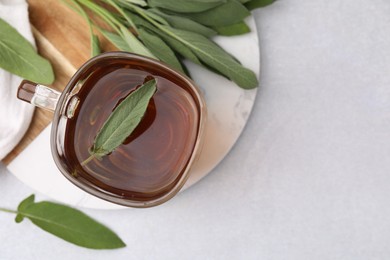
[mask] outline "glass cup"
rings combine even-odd
[[[39,107],[54,111],[54,116],[51,133],[51,149],[54,160],[58,168],[67,179],[83,190],[102,199],[125,206],[136,207],[151,207],[165,202],[177,194],[188,178],[191,167],[200,153],[206,117],[206,107],[202,93],[192,80],[162,63],[158,61],[126,52],[108,52],[95,57],[85,63],[73,76],[62,93],[44,86],[24,80],[18,90],[18,98]],[[133,90],[152,77],[157,79],[157,89],[141,122],[129,137],[111,153],[98,159],[85,163],[98,131],[116,106]]]

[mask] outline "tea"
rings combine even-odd
[[[182,79],[176,77],[174,73],[168,73],[159,66],[150,66],[150,63],[122,58],[102,60],[99,64],[93,64],[72,79],[74,87],[70,92],[68,99],[72,100],[76,96],[79,102],[70,119],[64,113],[56,123],[55,133],[57,146],[53,151],[54,157],[59,164],[68,172],[65,176],[76,184],[81,184],[87,191],[96,190],[110,197],[140,202],[156,200],[170,192],[180,180],[193,154],[200,127],[200,106],[193,89]],[[90,156],[88,149],[92,146],[98,131],[117,105],[138,86],[142,84],[149,77],[154,77],[158,81],[157,90],[148,106],[147,112],[141,122],[132,134],[126,139],[124,143],[111,153],[100,160],[96,159],[84,165],[80,163]],[[61,110],[69,109],[66,105]]]

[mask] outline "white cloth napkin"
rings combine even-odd
[[[16,98],[16,92],[22,78],[0,69],[0,160],[4,158],[18,143],[25,133],[31,121],[34,109],[32,105],[21,101]],[[0,17],[17,29],[24,37],[34,44],[28,17],[28,6],[25,0],[0,0]]]

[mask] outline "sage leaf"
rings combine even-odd
[[[21,214],[17,214],[15,218],[15,222],[18,223],[22,222],[24,220],[24,216]]]
[[[147,6],[147,4],[145,0],[119,0],[123,3],[135,4],[143,7]]]
[[[19,32],[6,22],[0,18],[0,68],[1,68],[21,77],[38,83],[47,84],[51,84],[54,80],[54,74],[50,63],[45,59],[38,55],[35,49]]]
[[[241,22],[231,25],[214,28],[218,33],[219,35],[228,36],[232,36],[245,34],[250,32],[250,28],[249,27],[245,22],[241,21]]]
[[[147,82],[138,88],[125,98],[114,110],[105,122],[98,132],[91,150],[90,148],[91,157],[83,162],[88,162],[89,159],[95,157],[100,158],[115,150],[134,130],[141,121],[147,109],[149,102],[156,90],[157,80],[154,79]]]
[[[17,209],[20,213],[22,211],[29,206],[34,203],[35,197],[35,195],[31,195],[25,199],[19,204]],[[19,213],[16,217],[15,220],[16,223],[19,223],[23,221],[24,220],[24,216],[23,215]]]
[[[222,4],[223,3],[227,1],[225,0],[148,0],[148,3],[150,7],[158,7],[177,12],[184,13],[191,13],[202,12],[215,7]]]
[[[93,30],[93,26],[91,21],[87,14],[84,10],[76,0],[72,0],[72,5],[68,3],[67,2],[68,6],[83,16],[86,21],[88,25],[90,30],[91,56],[92,57],[93,57],[101,53],[99,40],[98,36],[94,34]]]
[[[217,33],[216,31],[190,19],[185,17],[174,15],[169,15],[163,12],[158,9],[149,9],[149,12],[152,12],[157,14],[164,18],[172,27],[193,32],[209,37],[215,36]]]
[[[153,19],[161,24],[165,25],[169,25],[169,24],[166,19],[165,19],[160,15],[154,12],[151,12],[151,9],[145,11],[149,17]]]
[[[120,36],[114,33],[101,29],[100,30],[100,31],[106,39],[107,39],[117,48],[122,51],[132,52],[131,51],[131,49],[125,40]]]
[[[235,24],[241,21],[246,17],[250,16],[250,13],[245,6],[236,0],[227,0],[226,3],[211,9],[204,12],[199,13],[181,14],[197,22],[207,26],[218,27],[230,25]]]
[[[128,10],[126,12],[129,17],[133,20],[136,26],[142,26],[151,30],[158,30],[157,28],[148,21],[147,21],[142,17],[139,16],[139,15],[132,12]]]
[[[244,5],[250,2],[250,0],[148,0],[146,8],[141,8],[130,0],[104,0],[107,4],[117,9],[119,13],[108,18],[100,14],[104,8],[97,4],[91,6],[87,0],[74,0],[83,2],[88,9],[102,17],[108,19],[107,23],[120,35],[108,33],[104,35],[120,49],[144,55],[141,51],[149,51],[149,56],[153,55],[177,68],[181,65],[181,70],[188,73],[180,58],[185,58],[233,81],[243,88],[248,89],[256,87],[258,83],[256,76],[253,72],[241,65],[239,61],[208,38],[215,35],[217,29],[220,35],[238,35],[249,32],[249,27],[242,21],[251,14]],[[127,30],[126,26],[134,26],[134,36]],[[208,7],[195,10],[190,6],[205,6],[207,2]],[[138,49],[137,45],[142,47],[138,50],[134,50],[134,45]],[[139,33],[140,28],[145,31]],[[211,7],[210,3],[216,6]],[[151,41],[152,37],[156,42]]]
[[[187,47],[204,63],[218,71],[237,84],[242,88],[249,89],[257,87],[258,83],[256,75],[250,70],[244,67],[240,64],[229,54],[216,44],[205,37],[201,35],[164,26],[164,29],[174,34],[177,40]]]
[[[152,31],[156,34],[160,36],[168,45],[180,55],[183,57],[188,59],[197,64],[201,65],[200,61],[194,53],[187,47],[179,41],[173,38],[154,26],[144,19],[132,13],[128,12],[128,15],[130,15],[132,19],[137,26],[140,26],[148,29]]]
[[[34,203],[34,196],[31,196],[21,203],[18,209],[18,213],[22,216],[31,220],[33,224],[46,231],[69,242],[83,247],[95,249],[112,249],[124,247],[127,245],[112,231],[100,223],[94,220],[82,212],[73,208],[63,205],[45,201],[37,203]],[[23,203],[26,203],[23,207]]]
[[[122,36],[124,40],[127,44],[131,52],[141,55],[156,59],[157,59],[138,39],[131,33],[128,30],[128,29],[122,26],[121,25],[120,31],[121,29]]]
[[[172,48],[183,57],[188,59],[196,64],[202,65],[200,64],[202,64],[198,57],[197,57],[193,51],[181,42],[163,33],[160,34],[160,35],[168,44]]]
[[[133,30],[137,31],[137,29],[135,25],[131,19],[124,11],[122,7],[117,4],[114,0],[104,0],[109,4],[110,4],[113,8],[117,10],[120,15],[126,20],[129,26],[133,28]],[[111,13],[112,17],[113,18],[111,22],[117,23],[119,21],[115,20],[115,18],[116,16],[117,18],[117,14]],[[121,28],[121,30],[123,29],[127,29],[125,28]],[[123,27],[123,25],[119,26],[122,27]],[[127,4],[129,4],[128,2]],[[109,19],[111,19],[110,17]]]
[[[93,34],[91,36],[91,46],[92,44],[91,49],[92,51],[91,56],[93,57],[100,54],[101,52],[99,39],[97,35]]]
[[[175,69],[183,73],[185,73],[181,65],[181,64],[172,50],[162,39],[155,35],[146,31],[146,30],[141,28],[138,30],[140,39],[142,40],[145,45],[154,55],[158,57],[158,59],[168,64],[174,68]]]
[[[213,42],[201,35],[177,29],[167,26],[161,26],[161,30],[156,28],[142,18],[134,14],[132,18],[137,25],[145,27],[162,37],[167,44],[179,54],[195,63],[203,66],[210,70],[235,82],[242,88],[250,89],[256,87],[258,83],[256,76],[252,71],[243,67],[238,60],[218,46]],[[195,43],[199,39],[202,43]]]
[[[145,34],[147,34],[143,28],[138,29],[143,31],[141,32],[139,31],[140,35],[139,35],[141,39],[147,48],[160,60],[170,65],[179,71],[184,73],[188,75],[185,70],[184,67],[177,58],[175,54],[169,46],[160,38],[156,36],[150,36]],[[120,50],[125,51],[131,52],[131,51],[127,43],[123,39],[122,37],[114,33],[100,29],[100,31],[103,35],[106,38],[116,47]]]
[[[252,0],[244,4],[248,10],[253,10],[257,8],[260,8],[265,7],[275,2],[277,0]]]

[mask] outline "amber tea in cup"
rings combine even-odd
[[[100,55],[90,60],[77,71],[61,94],[44,86],[26,81],[22,82],[18,94],[19,98],[41,107],[55,110],[51,136],[52,153],[57,166],[66,178],[77,186],[93,195],[114,203],[135,207],[146,207],[158,205],[173,197],[184,184],[188,177],[190,168],[199,154],[205,118],[205,103],[199,90],[191,80],[160,62],[133,54],[121,52],[112,52]],[[89,149],[93,144],[97,133],[116,106],[132,92],[150,78],[157,79],[157,90],[150,101],[146,112],[141,122],[128,138],[110,154],[83,164],[90,155]]]

